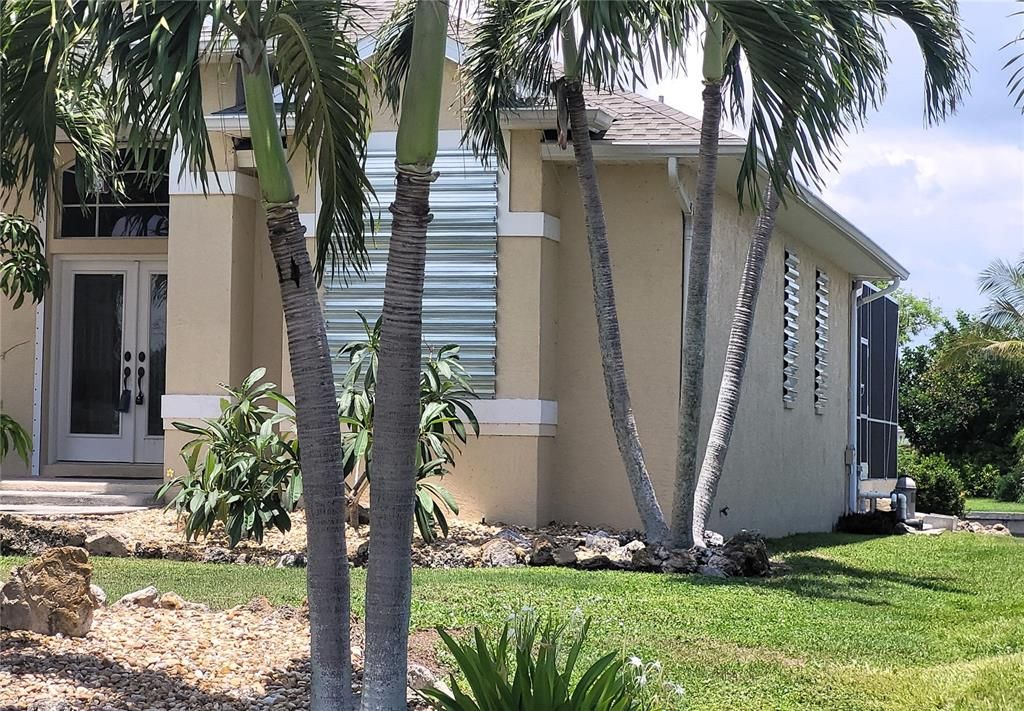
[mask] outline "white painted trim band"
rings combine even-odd
[[[528,425],[537,427],[557,425],[558,401],[527,399],[484,399],[472,402],[473,408],[482,427],[494,425]],[[221,395],[191,394],[167,394],[161,398],[161,416],[165,419],[199,419],[219,416]]]
[[[511,211],[510,206],[510,185],[508,169],[504,167],[499,167],[497,188],[498,192],[497,217],[498,221],[497,232],[499,237],[543,237],[558,242],[560,238],[560,220],[556,217],[543,212],[523,211]]]
[[[198,395],[176,394],[164,394],[161,399],[161,416],[165,419],[199,419],[211,417],[216,417],[220,415],[220,402],[223,396],[219,395]]]

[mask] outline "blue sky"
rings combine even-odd
[[[1023,4],[1001,0],[962,0],[963,21],[972,34],[971,57],[974,68],[971,94],[955,117],[936,127],[924,127],[922,63],[911,33],[901,26],[888,31],[891,64],[886,102],[859,133],[850,136],[837,173],[830,177],[823,193],[826,200],[909,269],[912,278],[905,285],[914,292],[931,298],[949,315],[957,309],[976,310],[985,302],[976,289],[976,274],[995,258],[1014,258],[1024,251],[1024,118],[1008,98],[1003,65],[1011,54],[999,48],[1024,29],[1024,17],[1009,17],[1014,10],[1024,9]],[[648,95],[664,95],[666,102],[699,117],[699,72],[649,88]]]

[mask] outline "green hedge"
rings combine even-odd
[[[950,515],[961,517],[965,514],[966,497],[964,484],[959,471],[950,464],[943,455],[922,455],[912,448],[904,446],[898,448],[898,463],[897,467],[899,474],[913,477],[917,486],[917,496],[916,509],[921,512]]]

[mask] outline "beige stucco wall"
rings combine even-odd
[[[847,316],[846,274],[816,258],[808,247],[781,233],[772,244],[756,318],[753,343],[737,425],[711,528],[727,533],[739,527],[756,527],[773,536],[804,530],[828,530],[843,509],[843,452],[846,428]],[[649,466],[663,509],[670,510],[674,472],[679,378],[682,222],[678,205],[669,188],[662,164],[602,166],[599,172],[605,201],[625,360],[637,422]],[[635,526],[637,519],[611,429],[602,380],[583,218],[571,166],[557,171],[562,196],[558,291],[558,392],[559,412],[554,473],[551,485],[555,518],[618,526]],[[734,200],[721,193],[717,205],[709,299],[709,325],[702,447],[709,430],[751,218],[738,212]],[[801,258],[800,365],[801,388],[795,409],[784,409],[781,396],[782,256],[784,244],[792,244]],[[812,404],[814,264],[825,266],[833,281],[831,348],[832,395],[824,415],[816,415]],[[719,516],[716,509],[729,506],[728,517]]]

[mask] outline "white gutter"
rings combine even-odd
[[[669,182],[673,189],[681,210],[683,222],[683,248],[681,310],[680,341],[680,354],[684,352],[684,344],[685,330],[684,326],[687,309],[687,272],[690,260],[693,232],[693,202],[682,181],[679,171],[679,159],[673,155],[667,159],[667,167]],[[682,386],[682,355],[680,355],[680,387]]]
[[[898,289],[901,283],[901,278],[895,278],[885,288],[870,294],[862,296],[863,281],[855,280],[851,296],[850,337],[849,413],[848,420],[848,442],[847,446],[848,460],[848,512],[858,511],[859,487],[859,458],[857,448],[858,422],[859,416],[858,408],[859,390],[859,353],[860,349],[859,326],[859,307],[884,297]]]
[[[850,371],[848,381],[848,441],[846,450],[848,471],[848,492],[847,511],[853,513],[858,511],[859,475],[857,440],[858,430],[859,368],[859,306],[863,282],[858,280],[853,283],[850,300],[850,331],[849,335],[850,351]]]

